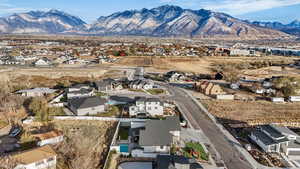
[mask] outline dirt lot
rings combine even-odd
[[[53,87],[59,83],[67,86],[73,83],[82,83],[88,81],[94,81],[103,78],[107,77],[116,78],[123,76],[125,74],[121,71],[111,69],[105,66],[95,66],[91,67],[84,68],[80,67],[50,68],[32,68],[10,67],[5,67],[0,71],[0,75],[1,81],[9,82],[10,85],[17,90],[25,88],[42,87]]]
[[[102,168],[108,152],[109,145],[113,136],[115,130],[116,124],[115,122],[85,121],[55,121],[55,127],[63,131],[65,136],[64,142],[55,147],[58,154],[58,169],[89,169]]]
[[[185,72],[205,73],[209,73],[211,72],[210,68],[211,64],[207,59],[197,58],[189,58],[177,57],[169,58],[149,57],[125,57],[127,58],[122,58],[116,65],[138,66],[143,66],[147,67],[147,71],[151,71],[155,72],[157,71],[164,72],[172,70],[184,71]]]
[[[104,68],[97,67],[95,68],[79,68],[81,67],[73,68],[25,68],[19,68],[15,67],[13,68],[8,68],[7,71],[2,71],[4,72],[0,73],[0,76],[5,75],[7,75],[11,77],[17,77],[26,75],[35,76],[44,76],[50,78],[58,78],[66,76],[83,77],[97,77],[103,75],[107,70]]]
[[[247,122],[251,124],[254,123],[261,123],[284,122],[300,122],[300,110],[299,112],[300,103],[289,103],[277,104],[266,101],[245,102],[243,101],[227,101],[207,100],[203,100],[203,102],[208,109],[210,113],[223,120],[223,122]]]

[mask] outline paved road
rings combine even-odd
[[[197,129],[201,128],[205,135],[209,138],[211,142],[219,153],[227,168],[232,169],[250,169],[252,168],[250,164],[244,160],[244,158],[227,138],[209,118],[191,98],[181,89],[171,86],[165,84],[164,86],[168,89],[172,96],[167,99],[175,101],[182,110],[185,115],[188,119],[193,127],[193,128]]]

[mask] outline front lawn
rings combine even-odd
[[[101,92],[96,92],[96,94],[95,95],[100,97],[107,96],[107,93]]]
[[[182,150],[184,151],[183,153],[185,157],[192,158],[201,159],[207,161],[208,161],[208,155],[205,151],[201,144],[197,143],[189,142],[187,144],[186,142],[186,147]]]
[[[162,89],[150,89],[146,91],[153,95],[158,95],[163,94],[166,92]]]
[[[129,128],[127,127],[120,127],[118,134],[118,138],[121,140],[128,140],[129,132]]]
[[[144,91],[140,89],[133,89],[129,88],[128,90],[133,92],[137,92],[144,93]]]

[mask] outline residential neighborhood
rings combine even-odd
[[[300,145],[299,140],[300,128],[299,117],[300,95],[300,71],[297,45],[290,42],[282,42],[290,45],[291,49],[282,47],[281,42],[272,41],[268,42],[248,41],[243,42],[222,40],[211,42],[206,40],[188,39],[144,39],[140,37],[121,38],[117,37],[87,37],[83,38],[69,37],[26,37],[20,36],[13,39],[0,39],[0,74],[3,81],[0,85],[0,168],[11,169],[46,169],[50,168],[63,169],[101,168],[106,169],[184,169],[188,168],[203,169],[257,169],[300,168]]]

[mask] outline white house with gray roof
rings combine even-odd
[[[170,150],[172,145],[180,140],[180,135],[181,129],[179,117],[168,117],[164,120],[152,120],[140,119],[139,121],[125,122],[121,122],[117,130],[117,131],[123,135],[125,130],[129,136],[125,140],[119,137],[121,134],[115,135],[112,146],[110,148],[122,154],[126,155],[130,154],[134,157],[147,157],[156,158],[157,155],[163,154],[167,155],[170,154]]]
[[[67,92],[67,98],[70,99],[86,97],[89,97],[94,96],[94,92],[93,89],[88,86],[89,85],[83,84],[79,84],[75,85],[69,88]]]
[[[146,115],[147,116],[162,116],[164,113],[164,106],[162,102],[157,98],[148,98],[142,97],[140,98],[136,98],[135,105],[130,106],[129,108],[129,112],[130,116]]]
[[[259,130],[257,130],[251,133],[250,137],[252,141],[253,141],[266,152],[271,153],[281,153],[287,156],[300,156],[300,144],[299,135],[295,133],[286,127],[277,126],[277,125],[272,124],[270,125],[266,125],[259,127]]]
[[[94,115],[105,112],[106,108],[107,100],[100,97],[94,96],[92,97],[87,97],[72,99],[68,101],[69,108],[70,108],[72,112],[74,112],[77,116]]]
[[[139,141],[139,145],[142,149],[142,154],[141,151],[133,151],[132,154],[134,156],[143,156],[147,157],[147,154],[155,154],[153,155],[162,154],[169,154],[171,146],[178,141],[179,141],[181,128],[179,118],[174,116],[175,117],[168,117],[164,120],[150,120],[146,121],[145,126],[145,128],[140,130]]]

